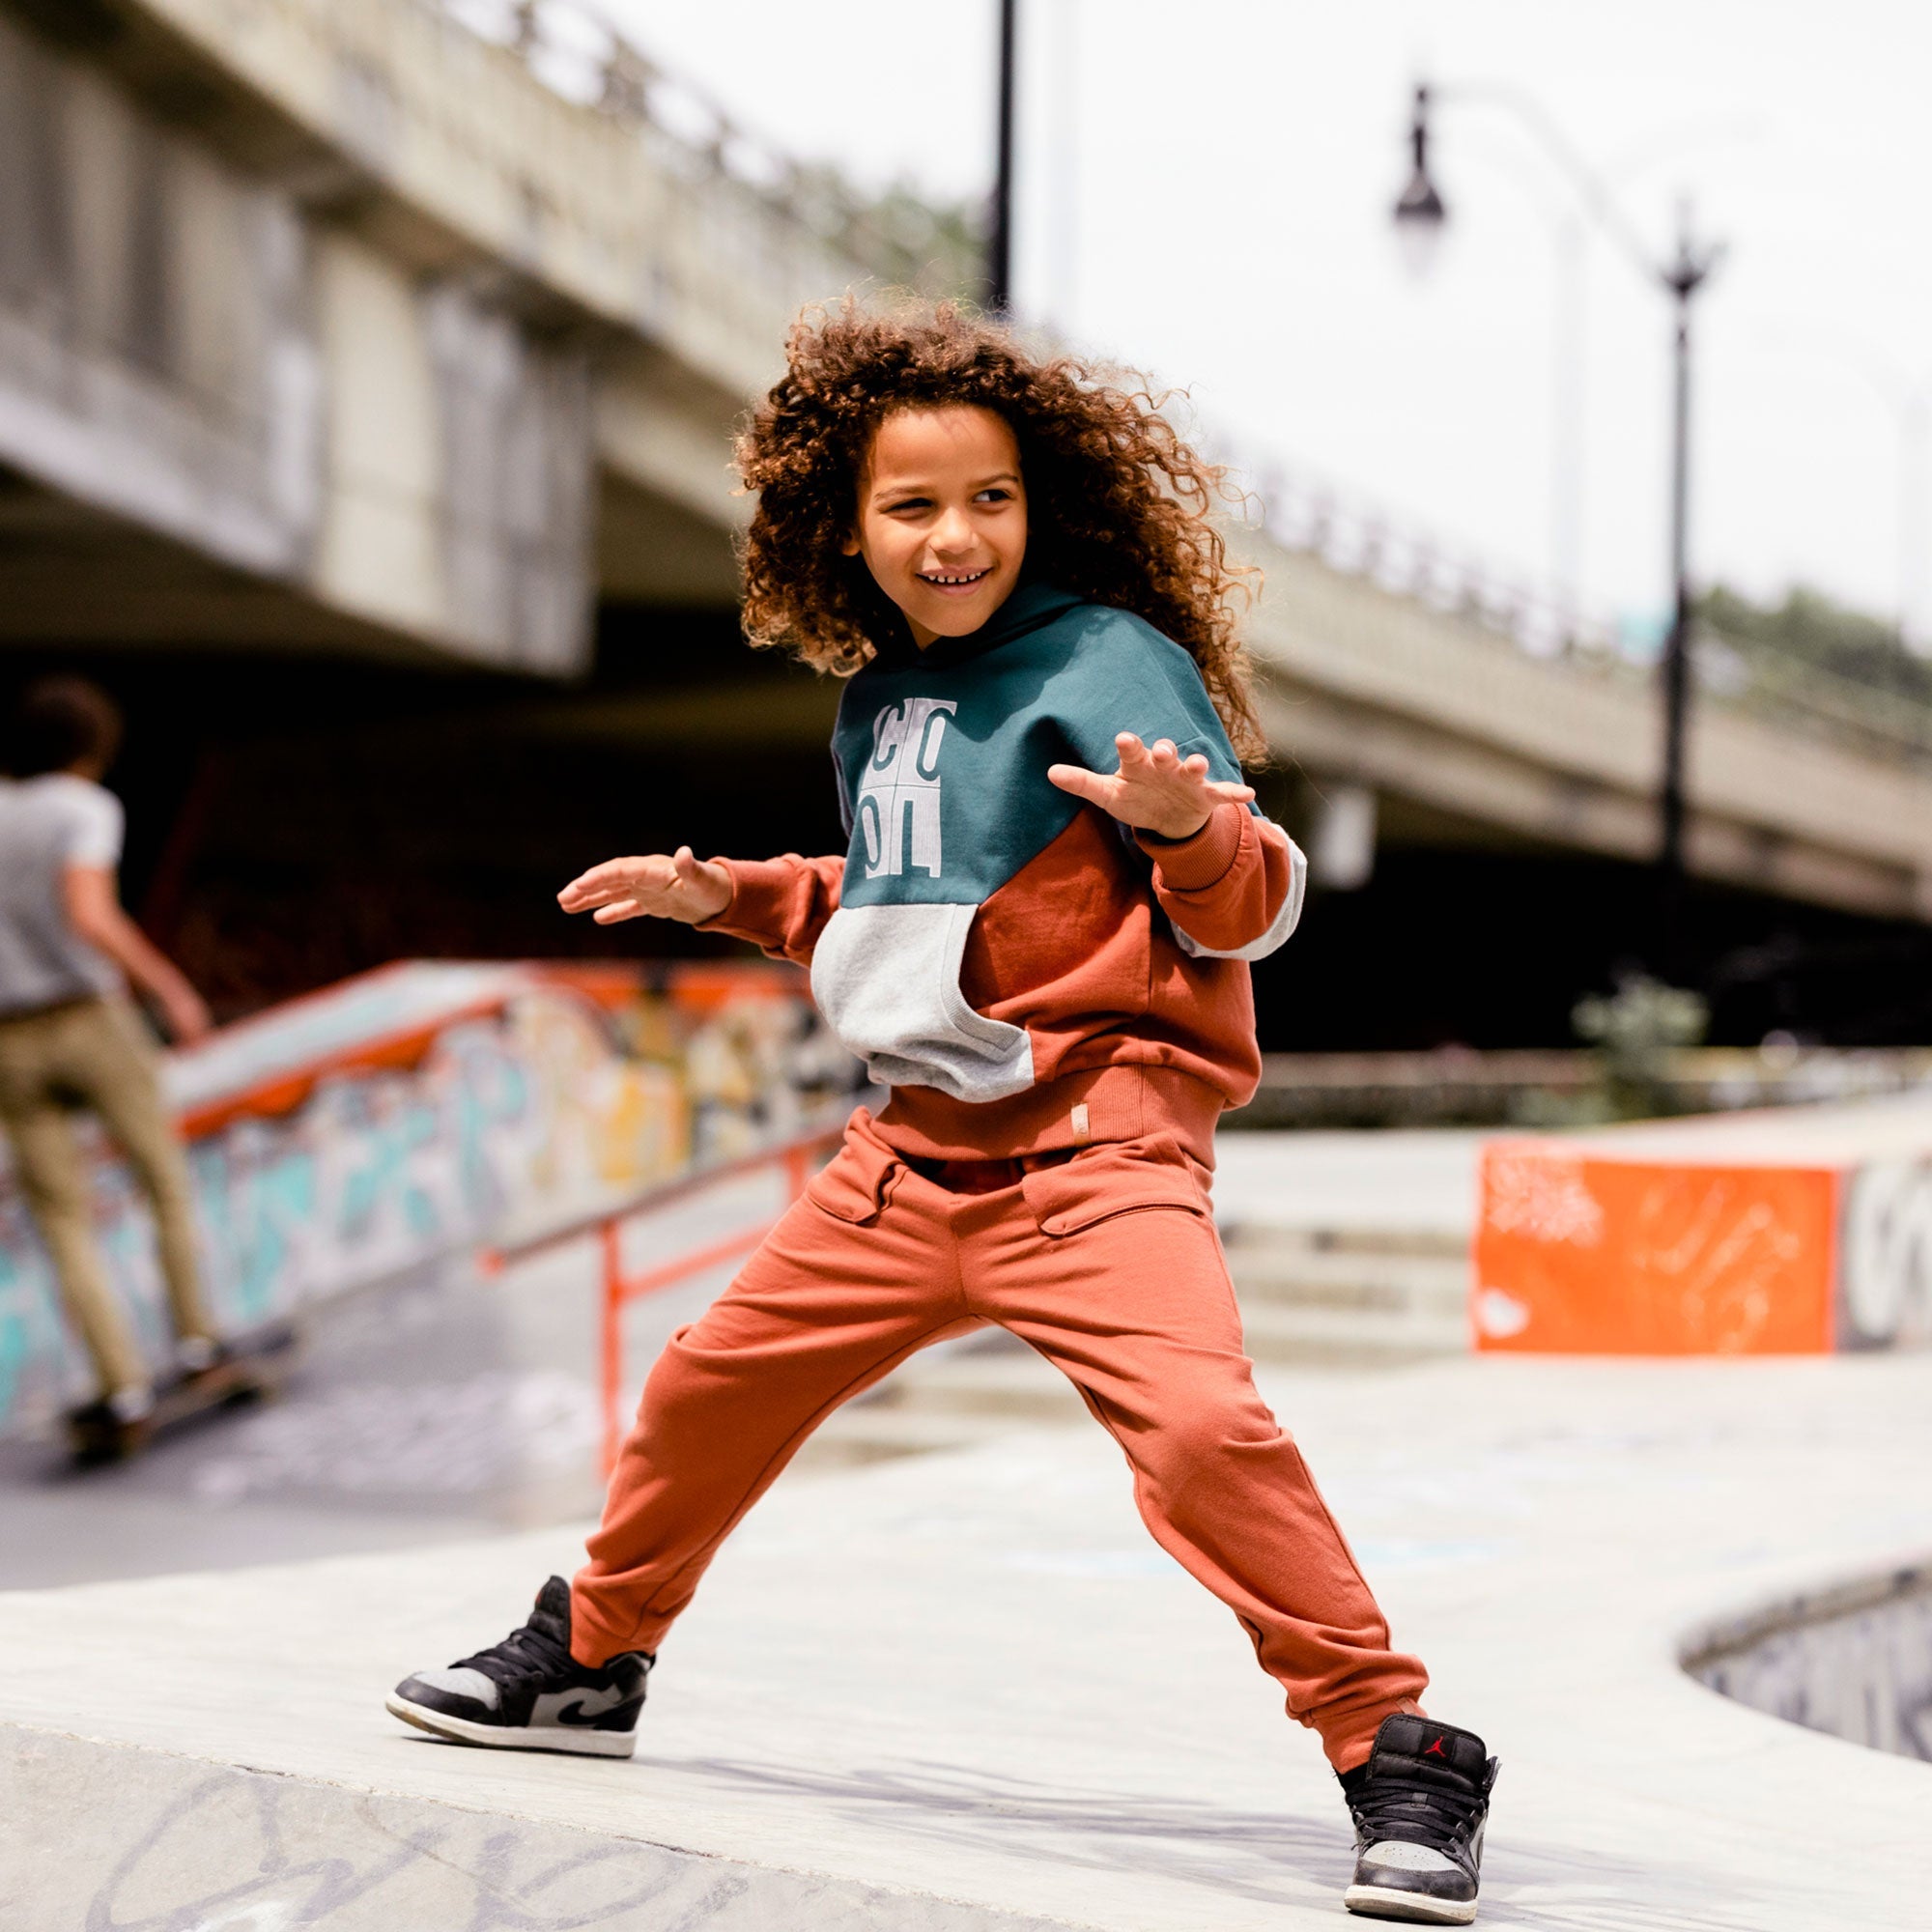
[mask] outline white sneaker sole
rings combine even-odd
[[[441,1713],[391,1692],[385,1699],[385,1710],[403,1721],[421,1730],[452,1741],[493,1748],[538,1750],[607,1757],[631,1757],[635,1751],[636,1732],[619,1732],[562,1726],[500,1726],[481,1724]]]
[[[1434,1899],[1415,1891],[1377,1886],[1350,1885],[1344,1893],[1344,1905],[1351,1912],[1365,1916],[1408,1922],[1435,1924],[1467,1924],[1475,1922],[1479,1902]]]

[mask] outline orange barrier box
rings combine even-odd
[[[1642,1123],[1591,1135],[1502,1139],[1484,1148],[1472,1278],[1471,1327],[1479,1350],[1629,1354],[1784,1353],[1932,1346],[1932,1098],[1912,1094],[1895,1100]]]

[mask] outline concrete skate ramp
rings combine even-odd
[[[85,1926],[152,1932],[544,1932],[1089,1925],[1112,1932],[1287,1932],[1338,1925],[1350,1853],[1342,1805],[1311,1739],[1287,1724],[1236,1623],[1146,1540],[1112,1443],[1083,1424],[826,1479],[782,1481],[726,1547],[663,1657],[635,1761],[617,1763],[468,1751],[408,1732],[382,1713],[382,1692],[408,1669],[455,1658],[507,1631],[545,1574],[575,1562],[580,1537],[559,1529],[413,1552],[0,1596],[0,1924],[40,1932]],[[1819,1578],[1868,1574],[1932,1549],[1932,1362],[1895,1355],[1776,1361],[1640,1363],[1473,1357],[1375,1376],[1264,1375],[1263,1390],[1298,1435],[1404,1643],[1430,1660],[1434,1712],[1479,1728],[1502,1760],[1481,1922],[1546,1932],[1922,1932],[1927,1766],[1806,1731],[1709,1692],[1678,1667],[1685,1637],[1731,1605],[1785,1601]]]
[[[1698,1681],[1759,1711],[1867,1747],[1918,1758],[1932,1766],[1932,1561],[1816,1591],[1724,1621],[1693,1638],[1687,1648],[1684,1666]]]

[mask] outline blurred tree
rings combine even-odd
[[[1793,586],[1780,606],[1760,605],[1720,583],[1698,600],[1697,615],[1701,623],[1747,655],[1785,659],[1795,668],[1808,668],[1926,705],[1932,705],[1932,660],[1914,653],[1904,642],[1895,625],[1840,604],[1822,593],[1804,586]]]
[[[1650,1118],[1675,1111],[1670,1080],[1673,1057],[1679,1049],[1703,1042],[1709,1020],[1709,1003],[1698,993],[1667,985],[1640,973],[1620,973],[1613,996],[1588,995],[1575,1006],[1572,1022],[1578,1036],[1597,1047],[1608,1111],[1612,1118]]]

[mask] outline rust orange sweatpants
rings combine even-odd
[[[896,1157],[861,1109],[838,1153],[706,1315],[672,1337],[651,1373],[574,1593],[573,1648],[586,1665],[625,1649],[656,1650],[721,1544],[821,1420],[923,1346],[992,1322],[1008,1328],[1062,1370],[1125,1453],[1141,1516],[1158,1543],[1236,1612],[1295,1718],[1317,1729],[1336,1770],[1362,1763],[1381,1719],[1415,1705],[1428,1680],[1417,1659],[1391,1652],[1386,1623],[1296,1449],[1254,1389],[1236,1305],[1209,1214],[1203,1170],[1169,1137],[1093,1147],[1063,1160],[991,1164],[964,1186],[945,1185]]]

